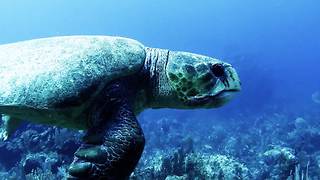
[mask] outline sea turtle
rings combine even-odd
[[[62,37],[53,37],[0,45],[0,112],[3,116],[3,128],[0,135],[4,140],[17,128],[21,121],[28,120],[32,122],[82,130],[87,130],[81,146],[75,153],[74,160],[69,169],[69,179],[127,179],[134,169],[140,157],[144,147],[144,135],[136,118],[137,114],[147,108],[181,108],[185,109],[218,107],[229,101],[234,93],[240,90],[240,81],[236,72],[231,65],[216,59],[191,53],[146,47],[139,42],[128,38],[104,36],[66,36]]]

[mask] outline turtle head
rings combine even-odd
[[[170,101],[171,107],[180,108],[209,108],[221,106],[231,100],[235,93],[241,90],[240,80],[234,68],[229,64],[216,59],[205,56],[184,52],[170,52],[166,68],[166,75],[168,79],[168,83],[171,87],[171,99],[175,101]]]

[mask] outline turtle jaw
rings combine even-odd
[[[241,90],[224,90],[215,95],[210,95],[203,97],[195,97],[188,100],[188,106],[196,107],[211,108],[217,108],[222,106],[227,103],[234,98],[234,96]]]

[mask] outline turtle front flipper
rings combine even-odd
[[[0,114],[0,117],[2,121],[2,123],[0,127],[0,140],[4,140],[4,141],[8,139],[15,131],[20,125],[22,121],[23,120],[4,114]]]
[[[121,90],[120,84],[117,84],[107,88],[104,92],[103,98],[100,99],[101,103],[97,103],[90,117],[92,125],[84,138],[85,143],[76,151],[74,160],[69,169],[70,179],[114,179],[119,180],[128,178],[138,162],[141,156],[144,146],[145,141],[143,133],[130,105],[124,90]],[[107,99],[107,103],[102,101],[105,97]]]

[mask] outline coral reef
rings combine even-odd
[[[264,160],[265,166],[263,174],[263,179],[267,178],[284,179],[285,179],[291,175],[294,171],[296,166],[298,162],[296,157],[295,157],[293,149],[292,149],[285,147],[275,146],[263,153]]]
[[[0,161],[3,170],[0,175],[0,177],[11,177],[14,179],[20,179],[24,178],[29,179],[61,179],[66,176],[66,169],[71,162],[75,151],[79,146],[82,133],[54,127],[50,127],[39,125],[33,125],[29,124],[18,130],[8,141],[0,142],[0,152],[7,155],[5,156],[1,156]]]
[[[158,118],[151,113],[141,116],[140,121],[145,133],[147,144],[141,160],[130,179],[135,180],[147,180],[151,179],[162,180],[245,179],[320,179],[320,125],[316,120],[319,115],[319,111],[312,111],[316,114],[292,114],[277,112],[261,114],[238,114],[236,119],[232,117],[225,117],[218,114],[214,116],[210,114],[210,120],[206,117],[202,120],[195,116],[181,117],[169,114],[164,117]],[[45,126],[26,124],[5,142],[0,142],[0,153],[5,155],[0,156],[0,176],[9,179],[63,179],[67,174],[67,169],[72,160],[74,151],[79,147],[83,132]]]
[[[248,179],[251,177],[248,169],[245,165],[238,162],[231,157],[223,156],[225,155],[211,155],[199,153],[185,153],[180,148],[169,155],[164,152],[158,152],[149,159],[147,160],[132,174],[131,179],[157,179],[161,180],[174,179],[186,179],[190,180],[195,179]]]

